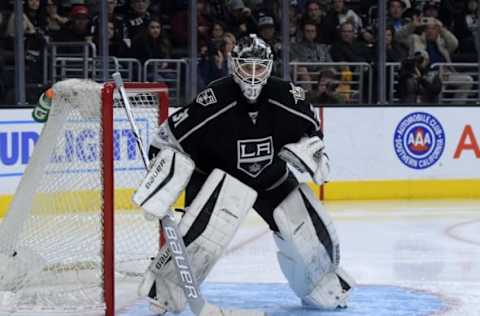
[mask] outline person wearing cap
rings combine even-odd
[[[228,9],[229,12],[226,19],[228,26],[227,28],[238,38],[246,36],[250,34],[256,33],[257,27],[257,23],[252,13],[251,9],[245,6],[244,2],[241,0],[231,0]]]
[[[274,55],[275,57],[277,49],[279,49],[279,44],[277,39],[275,35],[275,25],[273,17],[264,14],[259,16],[258,21],[257,28],[259,37],[263,39],[266,43],[270,45],[273,50]]]
[[[435,1],[428,1],[430,2],[426,2],[423,7],[423,16],[426,17],[430,17],[434,18],[439,19],[439,2]]]
[[[387,24],[391,25],[393,26],[395,31],[397,32],[408,22],[404,19],[403,15],[406,9],[405,4],[403,1],[399,0],[390,0],[388,5],[388,9]]]
[[[71,7],[70,16],[70,21],[62,26],[61,30],[53,36],[54,41],[65,42],[79,42],[90,41],[92,40],[91,25],[89,10],[86,5],[75,5]],[[71,49],[64,48],[69,52],[73,52],[75,49]]]

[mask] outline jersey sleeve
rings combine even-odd
[[[230,108],[233,104],[231,98],[225,92],[225,83],[220,82],[211,86],[200,92],[192,103],[172,114],[168,120],[168,125],[169,131],[174,139],[177,146],[183,151],[191,156],[194,160],[201,149],[201,145],[203,141],[203,136],[210,123]]]
[[[321,130],[321,123],[319,117],[319,113],[318,109],[314,108],[310,102],[307,93],[302,87],[293,85],[293,83],[277,79],[274,83],[271,88],[274,92],[269,94],[271,95],[269,102],[283,109],[291,114],[291,116],[297,119],[298,123],[297,127],[302,130],[304,136],[318,136],[323,139],[323,134]]]

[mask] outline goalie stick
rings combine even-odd
[[[181,236],[171,215],[169,214],[160,220],[160,224],[163,229],[165,238],[170,251],[176,269],[177,275],[191,309],[194,314],[200,316],[212,316],[216,315],[233,316],[267,316],[264,312],[252,310],[228,309],[221,308],[208,302],[201,294],[196,278],[192,271],[191,264],[185,245]],[[148,171],[149,165],[149,160],[141,137],[135,122],[131,108],[124,86],[123,80],[120,73],[116,72],[112,76],[114,80],[124,104],[124,108],[134,136],[143,160],[144,166]]]

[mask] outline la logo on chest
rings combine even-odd
[[[252,177],[257,177],[266,167],[272,163],[273,159],[273,140],[271,136],[264,138],[255,139],[237,140],[237,168]]]

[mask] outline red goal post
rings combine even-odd
[[[152,256],[158,251],[160,237],[158,223],[147,222],[143,217],[143,212],[133,206],[129,198],[144,176],[146,172],[121,103],[121,99],[113,83],[99,84],[91,81],[72,79],[54,84],[52,108],[6,216],[0,226],[0,315],[37,315],[57,313],[76,315],[115,315],[115,292],[121,292],[122,303],[129,304],[136,300],[136,285]],[[147,146],[158,124],[168,117],[168,88],[162,83],[126,83],[125,86],[137,124]]]

